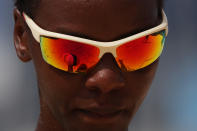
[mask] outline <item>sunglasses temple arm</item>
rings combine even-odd
[[[25,20],[26,23],[31,31],[33,36],[38,43],[40,43],[40,37],[42,33],[41,34],[42,30],[35,24],[34,23],[23,11],[23,16]]]

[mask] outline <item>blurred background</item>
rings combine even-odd
[[[129,131],[197,131],[197,50],[197,44],[196,40],[197,36],[196,29],[197,31],[197,15],[196,10],[197,0],[165,0],[165,9],[169,22],[169,35],[167,39],[164,52],[161,57],[159,68],[151,89],[140,109],[136,115],[130,126]],[[33,131],[35,128],[39,113],[39,102],[36,84],[36,77],[32,62],[24,63],[20,62],[16,56],[13,41],[13,15],[12,11],[13,7],[13,0],[2,0],[0,6],[0,131]]]

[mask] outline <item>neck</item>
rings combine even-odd
[[[37,126],[36,131],[65,131],[59,123],[54,117],[46,103],[41,99],[40,100],[40,114]]]

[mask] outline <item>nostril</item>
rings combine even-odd
[[[92,86],[88,88],[88,90],[97,94],[101,94],[102,93],[100,89],[99,88],[95,86]]]

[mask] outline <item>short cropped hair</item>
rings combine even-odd
[[[24,12],[30,16],[31,17],[33,17],[36,9],[37,8],[40,1],[41,0],[15,0],[15,6],[21,13]],[[157,0],[159,9],[160,11],[163,7],[163,0]]]

